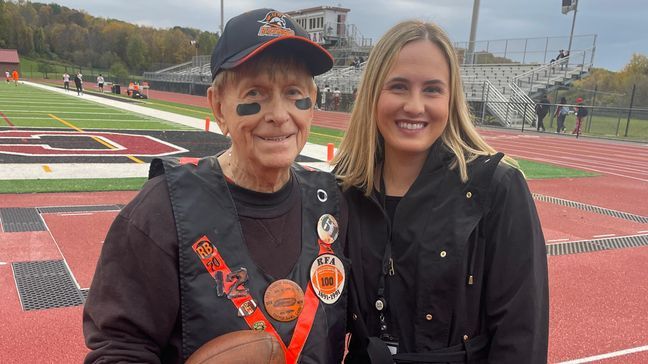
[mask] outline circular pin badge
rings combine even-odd
[[[261,331],[265,330],[266,326],[264,322],[262,321],[258,321],[253,324],[252,328],[257,331]]]
[[[278,321],[287,322],[294,320],[300,315],[304,305],[304,295],[303,291],[297,283],[287,279],[282,279],[274,282],[266,289],[264,296],[264,303],[266,310],[271,317]]]
[[[339,234],[339,227],[337,222],[335,218],[330,214],[324,214],[319,218],[317,226],[317,232],[320,240],[329,245],[333,243],[337,238]]]
[[[316,294],[321,301],[327,304],[334,304],[340,297],[344,288],[345,278],[345,273],[343,264],[339,258],[332,254],[322,254],[315,259],[311,266],[310,275],[312,286]]]

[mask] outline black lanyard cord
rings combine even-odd
[[[385,312],[387,308],[386,291],[387,286],[386,277],[395,275],[392,253],[392,222],[390,217],[386,210],[386,189],[382,170],[381,168],[380,179],[379,201],[384,215],[388,222],[388,237],[383,257],[381,273],[379,281],[377,299],[375,303],[375,307],[379,314],[380,339],[391,340],[395,339],[388,333],[388,328],[385,317]]]

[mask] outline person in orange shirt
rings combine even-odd
[[[19,75],[17,70],[13,70],[12,75],[13,80],[15,84],[16,87],[18,84]]]

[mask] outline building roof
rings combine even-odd
[[[20,63],[18,54],[17,50],[13,49],[0,49],[0,63],[13,63],[18,64]]]
[[[346,8],[330,6],[317,6],[319,7],[314,7],[303,9],[292,11],[286,12],[284,13],[290,16],[294,15],[298,15],[317,11],[326,10],[330,10],[340,12],[344,12],[346,13],[350,11],[350,9]]]

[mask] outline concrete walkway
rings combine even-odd
[[[148,173],[148,164],[122,163],[111,163],[108,169],[106,164],[62,163],[48,163],[46,168],[43,163],[25,163],[11,164],[0,164],[0,180],[29,179],[57,179],[80,178],[107,178],[130,177],[146,177]],[[73,92],[67,92],[61,88],[25,81],[26,85],[39,88],[71,97],[80,98],[100,104],[176,123],[200,130],[204,130],[206,120],[154,109],[133,104],[87,94],[78,96]],[[302,151],[301,155],[316,159],[323,162],[305,163],[303,164],[319,169],[328,171],[331,169],[326,160],[327,151],[325,146],[307,143]],[[210,132],[222,135],[217,125],[212,121],[210,125]]]

